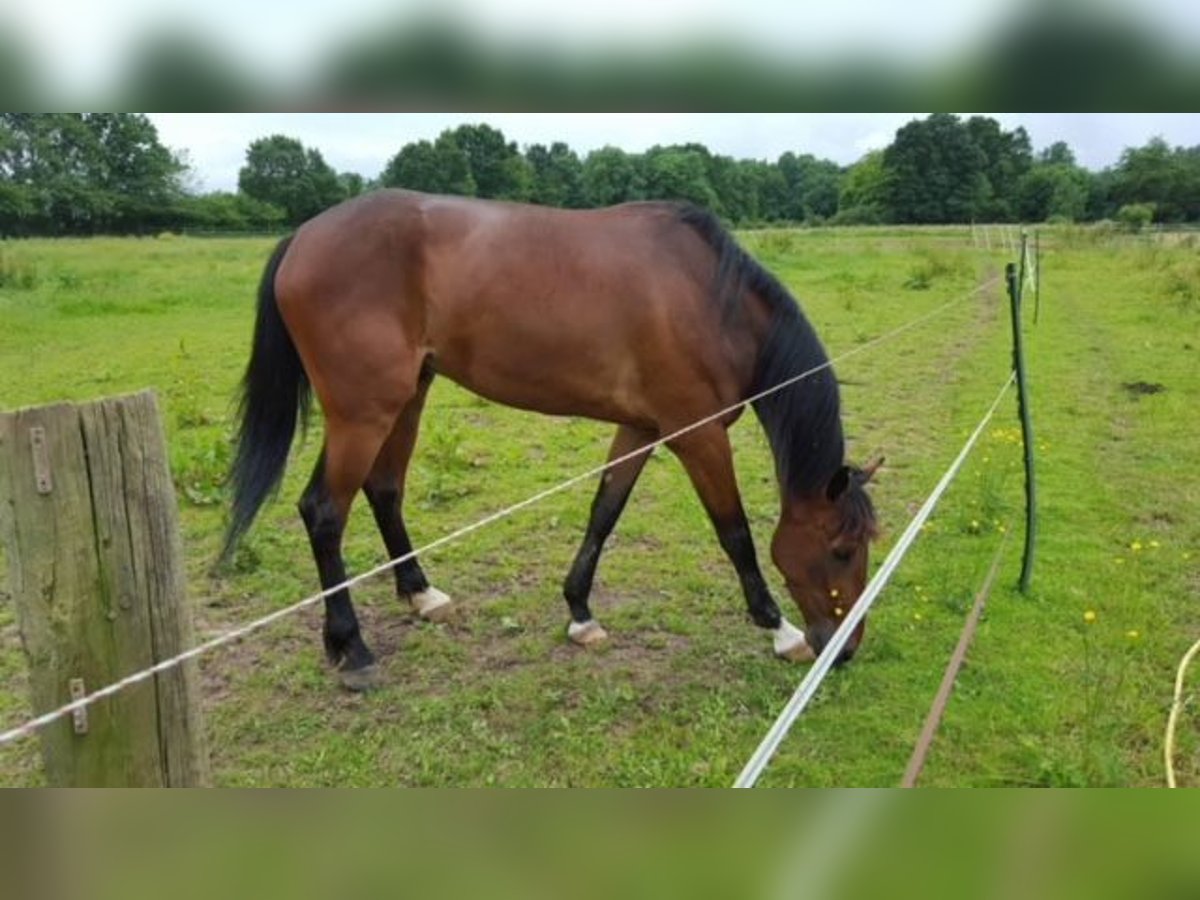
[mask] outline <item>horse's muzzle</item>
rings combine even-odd
[[[819,625],[808,630],[807,639],[814,652],[819,656],[824,650],[837,627],[831,625]],[[865,629],[865,623],[860,623],[842,649],[833,664],[835,667],[839,667],[850,661],[856,653]]]

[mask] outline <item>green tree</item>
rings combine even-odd
[[[300,141],[280,134],[255,140],[246,151],[246,163],[238,173],[238,188],[250,198],[282,208],[287,214],[288,224],[297,225],[345,199],[337,175],[317,150],[306,149]]]
[[[1187,148],[1178,148],[1176,163],[1178,171],[1175,199],[1182,219],[1193,222],[1200,221],[1200,145]]]
[[[1021,219],[1030,222],[1038,222],[1050,219],[1082,220],[1086,216],[1091,176],[1084,170],[1068,163],[1041,163],[1032,167],[1023,177],[1018,187],[1016,201],[1016,209]]]
[[[85,120],[95,142],[94,163],[88,176],[90,183],[111,198],[106,204],[109,216],[100,223],[103,230],[125,232],[155,231],[172,224],[182,191],[180,179],[185,167],[172,152],[160,143],[155,125],[143,115],[105,113],[87,115]]]
[[[387,187],[398,187],[434,193],[474,196],[476,188],[467,156],[458,145],[452,133],[447,130],[440,135],[435,142],[423,140],[405,145],[388,163],[380,177],[380,183]]]
[[[887,206],[887,189],[883,150],[876,150],[868,153],[850,167],[842,178],[838,202],[838,221],[847,224],[873,224],[885,221]]]
[[[1112,173],[1111,198],[1116,206],[1152,203],[1157,221],[1173,222],[1200,219],[1200,147],[1187,148],[1179,147],[1173,149],[1160,137],[1156,137],[1142,147],[1126,149]]]
[[[533,202],[550,206],[576,208],[585,206],[583,184],[583,165],[578,156],[568,145],[562,142],[554,142],[549,148],[541,144],[533,144],[526,148],[525,158],[529,165],[533,181],[531,195]]]
[[[1117,206],[1113,199],[1113,192],[1114,178],[1113,170],[1110,168],[1091,175],[1085,215],[1085,219],[1091,221],[1110,219],[1116,215]]]
[[[1037,162],[1044,164],[1058,164],[1076,166],[1076,157],[1068,144],[1063,141],[1057,141],[1042,150],[1038,155]]]
[[[706,165],[708,180],[716,199],[716,208],[729,222],[738,225],[755,221],[760,218],[759,182],[752,161],[734,159],[727,156],[709,154]]]
[[[452,133],[455,143],[466,156],[470,173],[474,181],[477,197],[517,200],[529,200],[533,185],[533,174],[528,164],[520,154],[515,143],[507,142],[502,132],[494,127],[482,124],[458,126]]]
[[[277,231],[286,225],[287,214],[282,208],[256,200],[243,193],[214,192],[198,196],[185,197],[180,204],[183,222],[187,227],[200,230],[223,231]]]
[[[4,226],[7,233],[60,234],[147,230],[170,223],[181,195],[182,162],[160,143],[155,128],[145,116],[130,114],[9,114],[0,114],[0,208],[16,220]]]
[[[1131,203],[1123,205],[1118,209],[1116,219],[1127,229],[1134,232],[1140,232],[1150,224],[1155,214],[1155,208],[1153,203]]]
[[[366,190],[366,185],[365,180],[361,174],[353,172],[343,172],[338,174],[337,178],[343,197],[350,198],[361,195]]]
[[[931,223],[964,222],[971,220],[987,200],[990,188],[984,172],[986,160],[983,153],[956,115],[936,113],[923,120],[909,122],[898,130],[894,141],[884,152],[889,218],[900,223]]]
[[[788,197],[785,218],[792,221],[825,220],[837,212],[841,174],[840,167],[832,161],[820,159],[810,154],[798,154],[788,151],[780,156],[777,164],[787,186]]]
[[[705,157],[692,147],[655,146],[645,153],[640,160],[646,199],[681,200],[719,211],[718,198],[709,180]]]
[[[110,201],[89,179],[89,172],[96,168],[98,148],[82,114],[49,114],[5,113],[0,118],[5,135],[2,141],[4,158],[0,158],[0,175],[10,186],[8,193],[26,212],[26,219],[17,227],[21,233],[34,234],[90,233],[96,231]]]
[[[800,222],[805,218],[804,199],[804,184],[807,167],[804,161],[792,151],[787,151],[778,158],[776,165],[785,186],[785,195],[782,211],[782,219],[794,222]]]
[[[644,198],[644,186],[637,158],[616,147],[606,146],[588,153],[583,165],[582,183],[585,206],[601,207]]]
[[[1017,188],[1021,179],[1029,170],[1032,164],[1032,152],[1028,134],[1022,126],[1011,132],[1004,131],[998,122],[990,117],[973,116],[965,124],[966,131],[982,156],[982,193],[972,214],[976,218],[988,221],[1011,221],[1016,218]]]
[[[802,201],[806,220],[815,222],[825,220],[836,214],[838,208],[840,187],[840,171],[836,165],[826,161],[822,161],[811,169],[802,197]]]
[[[789,195],[787,182],[777,164],[755,161],[750,164],[757,187],[759,214],[763,220],[770,222],[782,222],[788,220],[788,211]]]

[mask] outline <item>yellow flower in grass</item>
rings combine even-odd
[[[1131,551],[1136,552],[1140,552],[1142,549],[1142,543],[1138,540],[1133,540],[1129,546]]]
[[[1084,622],[1090,624],[1096,622],[1096,615],[1095,611],[1089,609],[1084,612],[1083,616]]]
[[[1138,630],[1132,629],[1127,631],[1126,635],[1130,640],[1134,640],[1138,639],[1140,635]]]

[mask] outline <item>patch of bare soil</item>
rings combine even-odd
[[[1147,396],[1157,394],[1165,391],[1166,387],[1160,383],[1149,383],[1141,380],[1132,382],[1124,382],[1120,385],[1133,399],[1137,399],[1143,396]]]

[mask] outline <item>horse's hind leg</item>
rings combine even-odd
[[[327,426],[326,444],[299,504],[301,515],[305,522],[323,590],[347,579],[341,550],[342,538],[352,499],[363,483],[387,435],[387,426],[361,424],[353,425],[330,420]],[[337,668],[343,685],[352,690],[362,690],[373,686],[375,678],[374,656],[364,642],[348,589],[341,589],[328,596],[325,602],[324,646],[329,659]]]
[[[585,645],[603,640],[607,635],[592,617],[588,602],[596,567],[604,543],[616,524],[631,491],[650,454],[649,450],[604,472],[593,503],[585,536],[564,584],[564,593],[571,615],[568,634],[573,641]],[[635,452],[655,440],[655,432],[621,425],[615,436],[608,455],[610,461]]]
[[[381,450],[363,487],[389,555],[393,560],[408,555],[413,550],[402,513],[406,475],[416,441],[420,418],[433,374],[430,369],[422,369],[415,394],[402,411]],[[430,621],[442,621],[450,612],[452,604],[448,596],[430,585],[417,559],[412,558],[398,564],[394,570],[397,593],[400,598],[408,600],[419,615]]]

